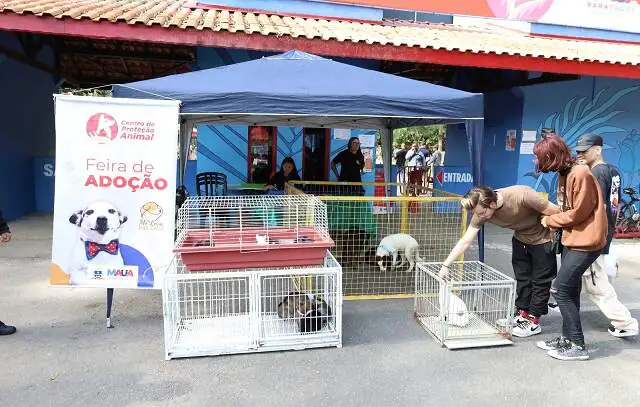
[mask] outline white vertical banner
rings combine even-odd
[[[179,101],[170,101],[55,95],[56,164],[51,280],[51,285],[121,288],[161,288],[164,272],[173,257],[177,150],[179,127]]]

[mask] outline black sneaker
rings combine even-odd
[[[569,346],[571,344],[569,340],[562,336],[560,336],[547,341],[540,341],[536,342],[536,346],[541,349],[548,351],[555,350]]]
[[[0,336],[5,335],[10,335],[16,332],[16,328],[13,326],[9,326],[0,321]]]
[[[579,346],[572,342],[567,346],[549,351],[547,355],[556,359],[566,361],[585,360],[589,360],[589,355],[587,351],[585,346]]]
[[[560,313],[560,310],[557,303],[553,302],[549,302],[551,303],[548,303],[548,310],[551,311],[558,313]]]

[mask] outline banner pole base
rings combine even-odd
[[[109,328],[113,328],[111,321],[112,302],[113,302],[114,289],[112,288],[107,288],[107,300],[106,321],[106,327]]]

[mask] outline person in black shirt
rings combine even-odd
[[[361,172],[364,167],[364,157],[360,147],[360,140],[356,137],[352,137],[348,143],[347,149],[339,153],[332,161],[332,169],[339,181],[348,182],[362,182]],[[340,172],[337,171],[337,164],[341,164]]]
[[[284,184],[289,181],[297,181],[301,180],[296,167],[294,160],[290,157],[285,157],[281,163],[280,170],[273,175],[269,180],[267,184],[264,189],[269,190],[273,189],[282,190],[284,189]]]
[[[608,224],[607,244],[602,250],[601,254],[583,276],[582,284],[591,299],[600,309],[611,322],[608,331],[612,336],[621,337],[636,336],[639,332],[639,325],[637,319],[633,318],[628,310],[618,299],[615,290],[609,281],[605,268],[605,255],[609,254],[609,250],[615,229],[616,216],[621,196],[621,176],[615,167],[605,162],[602,156],[603,140],[599,135],[590,133],[584,135],[579,139],[575,148],[579,160],[589,166],[593,175],[597,179],[605,201]]]
[[[402,147],[402,148],[396,151],[395,157],[397,170],[397,182],[401,184],[406,183],[405,168],[406,156],[408,149],[408,145],[406,142]]]
[[[404,144],[401,149],[397,150],[395,155],[396,165],[399,168],[403,168],[405,164],[407,151],[408,151],[408,144]]]
[[[347,149],[336,155],[331,164],[332,169],[339,181],[346,182],[355,182],[360,183],[362,182],[361,173],[365,163],[364,156],[360,148],[360,140],[356,137],[351,137],[348,142]],[[357,187],[355,188],[349,188],[348,194],[362,194],[362,187]],[[338,174],[337,164],[340,164],[340,171]]]
[[[12,236],[9,228],[6,222],[3,217],[2,211],[0,209],[0,243],[8,243],[11,239]],[[12,334],[16,332],[16,328],[12,326],[6,325],[0,321],[0,335],[8,335]]]

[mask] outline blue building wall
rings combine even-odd
[[[515,151],[508,151],[505,146],[507,131],[515,128],[517,136],[522,133],[522,127],[524,96],[521,90],[516,89],[485,94],[485,132],[484,136],[485,184],[494,188],[498,188],[515,184],[518,178],[519,152],[521,136],[517,140]]]
[[[599,133],[610,148],[604,150],[604,159],[618,168],[622,175],[623,186],[631,186],[640,190],[640,81],[611,78],[586,77],[577,81],[560,82],[519,88],[485,95],[485,183],[495,188],[515,184],[536,186],[538,175],[534,174],[534,154],[519,154],[523,130],[535,130],[539,135],[541,128],[552,128],[565,139],[569,146],[574,146],[580,135],[589,132]],[[455,166],[469,166],[468,149],[463,125],[448,126],[445,164]],[[537,190],[548,192],[551,198],[555,200],[556,175],[546,173],[540,180]],[[507,129],[516,129],[517,143],[515,152],[504,149]]]
[[[579,81],[540,85],[522,88],[524,96],[523,122],[521,127],[528,129],[554,128],[565,139],[569,146],[574,146],[579,136],[587,132],[599,133],[610,148],[604,151],[604,159],[617,167],[621,173],[623,186],[632,186],[637,189],[640,182],[640,81],[611,78],[586,77]],[[520,155],[518,170],[518,183],[534,186],[537,178],[533,173],[533,155]],[[549,192],[551,197],[555,197],[556,177],[551,174],[545,174],[542,179],[539,190]]]
[[[444,163],[448,166],[469,166],[471,165],[467,138],[464,124],[447,125],[445,151],[446,151]]]
[[[54,150],[54,138],[53,103],[52,98],[56,85],[51,75],[19,63],[0,54],[0,88],[2,92],[0,99],[0,120],[3,124],[0,130],[0,206],[9,221],[36,210],[35,174],[39,169],[34,167],[34,157],[52,157]],[[13,33],[0,32],[0,46],[18,52],[22,51],[19,43]],[[38,55],[39,61],[49,64],[53,63],[53,54],[50,49],[45,47]]]
[[[484,158],[485,166],[484,183],[488,186],[497,188],[515,184],[518,178],[519,150],[519,142],[516,151],[508,151],[505,147],[506,136],[509,129],[514,129],[521,134],[523,111],[523,94],[518,88],[494,93],[485,94],[485,109]],[[466,135],[465,126],[461,124],[447,126],[445,166],[466,167],[471,167],[468,143]]]

